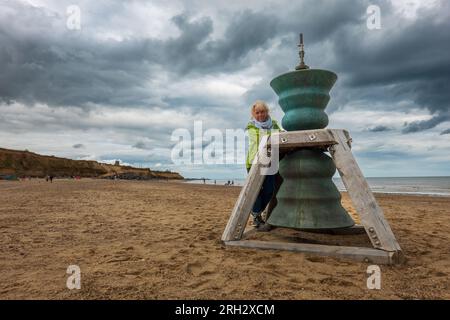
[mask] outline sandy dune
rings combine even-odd
[[[366,264],[305,255],[297,253],[255,250],[225,247],[219,240],[240,189],[236,187],[197,185],[172,182],[107,181],[86,179],[81,181],[58,180],[52,184],[37,180],[17,182],[0,181],[0,299],[26,298],[65,299],[161,299],[165,298],[174,299],[254,299],[411,299],[450,298],[450,198],[410,196],[376,195],[407,257],[405,266],[382,266],[382,290],[368,290],[366,286]],[[66,267],[72,264],[80,265],[82,290],[67,290],[66,285]],[[364,236],[351,236],[343,240],[336,236],[330,242],[364,243]],[[345,193],[343,206],[354,212]],[[270,238],[274,235],[258,233],[253,237]]]

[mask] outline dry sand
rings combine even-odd
[[[376,195],[407,258],[403,266],[382,266],[381,290],[367,290],[367,264],[305,255],[300,253],[269,251],[225,247],[219,240],[240,190],[236,187],[197,185],[174,182],[106,181],[85,179],[80,181],[58,180],[52,184],[37,180],[16,182],[0,181],[0,299],[198,299],[428,299],[439,298],[450,299],[450,198],[420,196]],[[66,285],[66,268],[72,264],[80,265],[82,290],[67,290]],[[363,236],[350,236],[349,241],[353,243],[366,241]],[[355,213],[345,193],[342,201],[346,208]],[[258,233],[255,237],[268,238],[273,235]]]

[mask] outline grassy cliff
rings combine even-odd
[[[68,177],[73,176],[106,178],[116,176],[126,179],[184,179],[179,173],[167,171],[154,171],[147,168],[136,168],[128,166],[122,166],[100,163],[96,161],[80,160],[74,160],[50,156],[41,155],[31,152],[6,149],[0,148],[0,176],[9,176],[7,175],[18,176],[44,177],[47,175],[52,175],[58,177]]]

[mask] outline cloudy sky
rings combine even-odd
[[[331,128],[347,128],[352,135],[355,155],[366,176],[423,176],[450,175],[450,1],[389,0],[239,1],[82,1],[40,0],[18,1],[0,0],[0,147],[31,151],[76,159],[117,160],[137,166],[180,171],[185,177],[244,178],[244,165],[175,165],[170,158],[174,143],[170,138],[175,129],[185,128],[193,132],[194,121],[202,121],[203,129],[243,129],[249,119],[249,106],[256,99],[264,99],[270,104],[273,118],[281,120],[283,113],[268,82],[275,76],[294,69],[298,62],[297,41],[299,31],[305,34],[307,64],[313,68],[330,69],[339,75],[327,109]],[[368,29],[367,24],[369,4],[380,7],[381,29]],[[75,4],[80,11],[80,29],[74,22],[74,12],[70,6]],[[208,145],[198,137],[193,145],[197,148]]]

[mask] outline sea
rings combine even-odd
[[[414,195],[420,195],[441,196],[450,197],[450,176],[435,176],[433,177],[370,177],[366,178],[371,189],[375,193],[409,194]],[[229,183],[233,182],[233,186],[243,186],[245,182],[245,179],[232,179],[228,180],[218,179],[206,179],[205,184],[227,185]],[[341,191],[346,191],[346,190],[341,178],[332,178],[337,187]],[[203,180],[188,180],[187,183],[191,183],[204,184]]]

